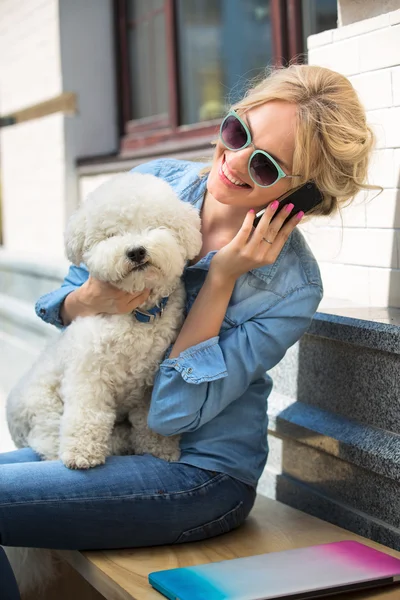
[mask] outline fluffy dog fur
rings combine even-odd
[[[12,438],[17,447],[29,446],[46,459],[61,459],[67,467],[85,469],[104,463],[114,445],[118,453],[150,453],[167,460],[179,458],[179,441],[176,436],[162,437],[147,428],[147,414],[154,375],[168,347],[175,339],[183,321],[185,294],[181,278],[186,260],[195,257],[201,248],[200,218],[195,208],[180,201],[167,183],[151,175],[126,173],[109,180],[93,192],[69,222],[66,234],[67,257],[77,266],[83,261],[92,276],[129,292],[151,288],[150,297],[140,308],[145,310],[159,304],[163,297],[168,296],[168,302],[161,317],[157,315],[153,323],[141,323],[132,315],[101,315],[78,318],[44,351],[30,371],[10,394],[7,403],[7,419]],[[126,449],[126,436],[121,440],[121,428],[115,428],[112,441],[113,425],[129,418],[133,433]],[[128,254],[138,249],[142,251],[134,258],[129,258]]]
[[[195,257],[201,249],[200,216],[195,208],[180,201],[168,184],[152,175],[126,173],[112,178],[93,192],[69,221],[66,233],[66,249],[69,260],[78,266],[83,261],[92,276],[129,292],[151,288],[150,298],[139,308],[145,310],[159,304],[162,298],[169,297],[162,315],[157,315],[152,323],[141,323],[132,315],[99,315],[75,319],[42,354],[28,373],[13,390],[7,400],[7,419],[12,438],[17,447],[30,446],[45,459],[61,459],[67,467],[85,469],[104,463],[107,455],[149,453],[167,460],[179,459],[179,436],[163,437],[147,428],[147,417],[154,376],[167,349],[175,339],[184,320],[185,291],[181,278],[186,261]],[[22,591],[41,580],[44,570],[32,580],[33,572],[40,567],[40,554],[19,581]],[[14,566],[26,552],[18,554],[19,549],[6,549]],[[46,562],[46,577],[51,568]],[[140,248],[139,252],[132,258],[132,252]],[[30,557],[35,556],[35,550],[31,549]]]

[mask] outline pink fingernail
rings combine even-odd
[[[288,213],[290,213],[294,207],[294,204],[291,203],[289,204],[285,207],[285,211]]]
[[[255,213],[255,210],[254,209],[250,209],[249,212],[251,213]]]
[[[304,213],[305,212],[301,211],[296,215],[296,219],[299,220],[301,220],[304,215]]]
[[[271,203],[271,208],[272,210],[276,210],[279,205],[279,202],[277,201],[275,201]]]

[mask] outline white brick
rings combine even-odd
[[[392,105],[392,82],[390,69],[380,71],[376,71],[355,76],[349,78],[357,92],[366,110],[372,110],[380,108],[388,107]]]
[[[322,216],[316,217],[312,219],[312,226],[316,228],[349,227],[366,227],[366,207],[364,193],[362,192],[354,198],[350,204],[342,208],[340,212],[326,217]]]
[[[378,195],[377,191],[370,191],[368,195],[369,199],[365,204],[367,224],[367,228],[388,228],[386,229],[400,228],[400,189],[384,189],[382,193]]]
[[[305,236],[318,261],[347,264],[393,268],[398,268],[397,235],[396,230],[381,229],[329,228],[316,230],[312,235]]]
[[[388,108],[377,110],[367,112],[367,121],[372,127],[377,137],[377,148],[396,148],[400,146],[400,107],[391,107],[393,108]]]
[[[400,105],[400,67],[395,67],[397,68],[392,69],[392,84],[393,104],[395,106]]]
[[[333,42],[357,36],[389,26],[390,22],[389,18],[389,14],[384,14],[378,16],[363,20],[343,26],[339,27],[335,30],[333,30]]]
[[[340,304],[343,306],[355,304],[368,306],[369,302],[369,272],[368,268],[364,267],[349,265],[326,263],[322,262],[319,264],[324,288],[324,298],[328,298],[332,305],[332,299],[336,299],[336,306]]]
[[[331,43],[333,39],[333,30],[326,30],[316,34],[312,35],[307,38],[307,45],[308,49],[314,48]]]
[[[369,268],[369,302],[370,306],[387,306],[400,308],[400,270],[390,269],[383,269]]]
[[[392,26],[397,24],[400,23],[400,9],[398,10],[396,10],[390,13],[389,12],[389,17],[390,25],[392,25]]]
[[[369,184],[378,185],[387,188],[394,188],[398,187],[398,176],[396,168],[396,154],[397,150],[389,149],[381,149],[373,152],[372,154],[369,172]],[[400,162],[400,154],[398,159]]]
[[[360,72],[369,71],[397,65],[400,63],[400,24],[395,26],[383,29],[364,35],[359,38],[359,58]]]
[[[360,70],[359,43],[359,37],[348,40],[323,46],[310,50],[309,55],[309,64],[315,64],[335,70],[347,76],[358,74]]]

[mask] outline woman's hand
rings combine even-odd
[[[254,210],[248,211],[241,228],[231,242],[219,250],[214,256],[210,265],[210,273],[217,274],[218,278],[229,280],[234,280],[250,270],[274,263],[291,233],[304,215],[302,211],[289,220],[284,226],[283,224],[293,209],[294,205],[290,204],[283,206],[271,224],[271,220],[280,204],[276,200],[268,206],[255,229],[253,225],[255,214]]]
[[[110,284],[93,278],[89,275],[89,279],[79,288],[67,295],[61,307],[60,314],[64,326],[69,325],[73,320],[79,316],[93,316],[99,314],[128,314],[141,305],[148,297],[151,291],[147,288],[141,292],[129,293],[116,288]]]
[[[101,281],[89,276],[89,279],[80,287],[80,301],[82,306],[86,308],[89,314],[126,314],[130,313],[144,302],[150,294],[150,290],[146,288],[140,292],[129,293],[115,287],[109,283]]]

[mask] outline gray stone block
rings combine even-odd
[[[374,518],[381,520],[389,525],[400,528],[400,498],[398,481],[388,478],[367,470],[317,449],[289,438],[278,438],[274,435],[270,435],[269,440],[270,454],[268,460],[268,469],[275,473],[280,473],[304,484],[310,489],[336,502],[345,504]]]
[[[334,499],[323,495],[316,490],[286,475],[280,475],[266,470],[260,482],[258,492],[307,513],[382,544],[400,551],[400,529],[391,526],[379,518],[375,518]]]
[[[298,402],[293,402],[291,399],[273,392],[270,397],[268,410],[269,418],[269,430],[279,437],[290,438],[320,450],[378,474],[400,481],[400,436],[384,430],[362,424],[356,421]]]

